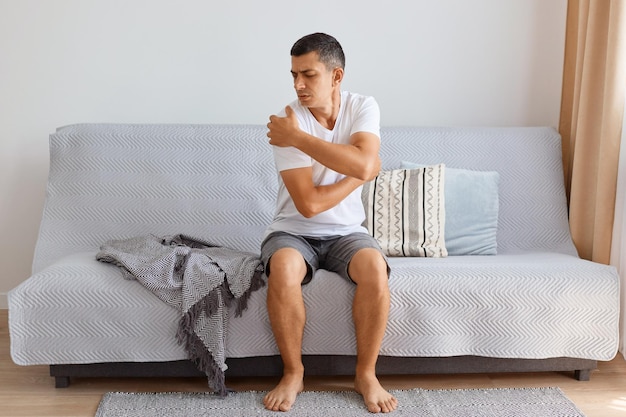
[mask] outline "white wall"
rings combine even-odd
[[[47,178],[48,134],[61,125],[83,122],[262,123],[294,97],[291,89],[289,48],[301,36],[318,30],[332,33],[343,44],[347,57],[345,88],[377,97],[382,110],[382,125],[558,125],[567,0],[343,0],[318,0],[310,4],[285,0],[231,0],[220,2],[201,0],[0,0],[0,308],[6,308],[6,293],[29,276]]]

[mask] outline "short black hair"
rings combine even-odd
[[[291,49],[291,56],[300,56],[312,52],[317,52],[319,56],[319,60],[326,66],[328,70],[332,70],[338,67],[344,69],[345,67],[345,56],[342,48],[340,44],[334,37],[327,34],[318,32],[303,37],[294,44]]]

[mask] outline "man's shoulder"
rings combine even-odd
[[[376,101],[374,97],[362,94],[349,91],[342,91],[342,99],[346,101],[347,102],[353,102],[357,103],[371,101]]]
[[[299,100],[294,100],[288,104],[296,114],[300,116],[305,116],[309,114],[307,113],[310,113],[307,108],[300,103]]]
[[[374,98],[374,97],[356,93],[348,92],[342,92],[342,104],[344,117],[349,117],[353,121],[359,119],[374,119],[378,120],[380,117],[380,110],[378,104]]]
[[[378,108],[378,105],[374,97],[357,93],[346,91],[342,91],[342,103],[348,108],[354,111],[371,108]]]

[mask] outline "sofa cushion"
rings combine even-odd
[[[619,320],[619,278],[614,268],[557,253],[522,252],[488,257],[470,256],[430,258],[393,257],[389,259],[391,304],[388,325],[380,352],[381,356],[425,357],[471,355],[514,358],[579,357],[608,361],[614,357],[618,346],[617,328]],[[124,279],[118,267],[96,261],[94,252],[69,255],[9,291],[9,324],[11,332],[11,357],[18,365],[118,362],[145,362],[187,359],[186,351],[175,340],[180,313],[160,300],[138,282]],[[355,355],[356,348],[351,306],[355,286],[331,272],[319,268],[314,279],[302,288],[307,314],[303,348],[303,355]],[[227,356],[241,358],[278,355],[266,308],[267,286],[253,293],[242,317],[232,315],[229,321]]]
[[[499,205],[499,173],[494,171],[479,171],[446,167],[445,184],[445,209],[446,217],[445,244],[449,255],[495,255],[497,251],[497,237]],[[402,168],[407,169],[417,168],[425,165],[411,162],[403,161]]]
[[[377,239],[386,255],[393,256],[446,257],[447,253],[444,234],[445,224],[444,181],[445,165],[441,164],[415,169],[405,169],[381,171],[375,179],[364,185],[362,197],[366,213],[364,224],[370,234]]]

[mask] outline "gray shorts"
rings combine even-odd
[[[307,284],[312,278],[317,269],[324,269],[338,274],[351,282],[348,272],[348,267],[352,258],[360,249],[373,248],[379,251],[387,263],[387,259],[384,255],[377,241],[367,233],[355,233],[344,236],[312,237],[301,236],[280,231],[269,234],[261,245],[261,259],[265,268],[266,275],[270,276],[269,263],[270,258],[277,250],[288,247],[298,250],[302,255],[307,265],[307,273],[302,283]],[[391,269],[387,266],[388,275]]]

